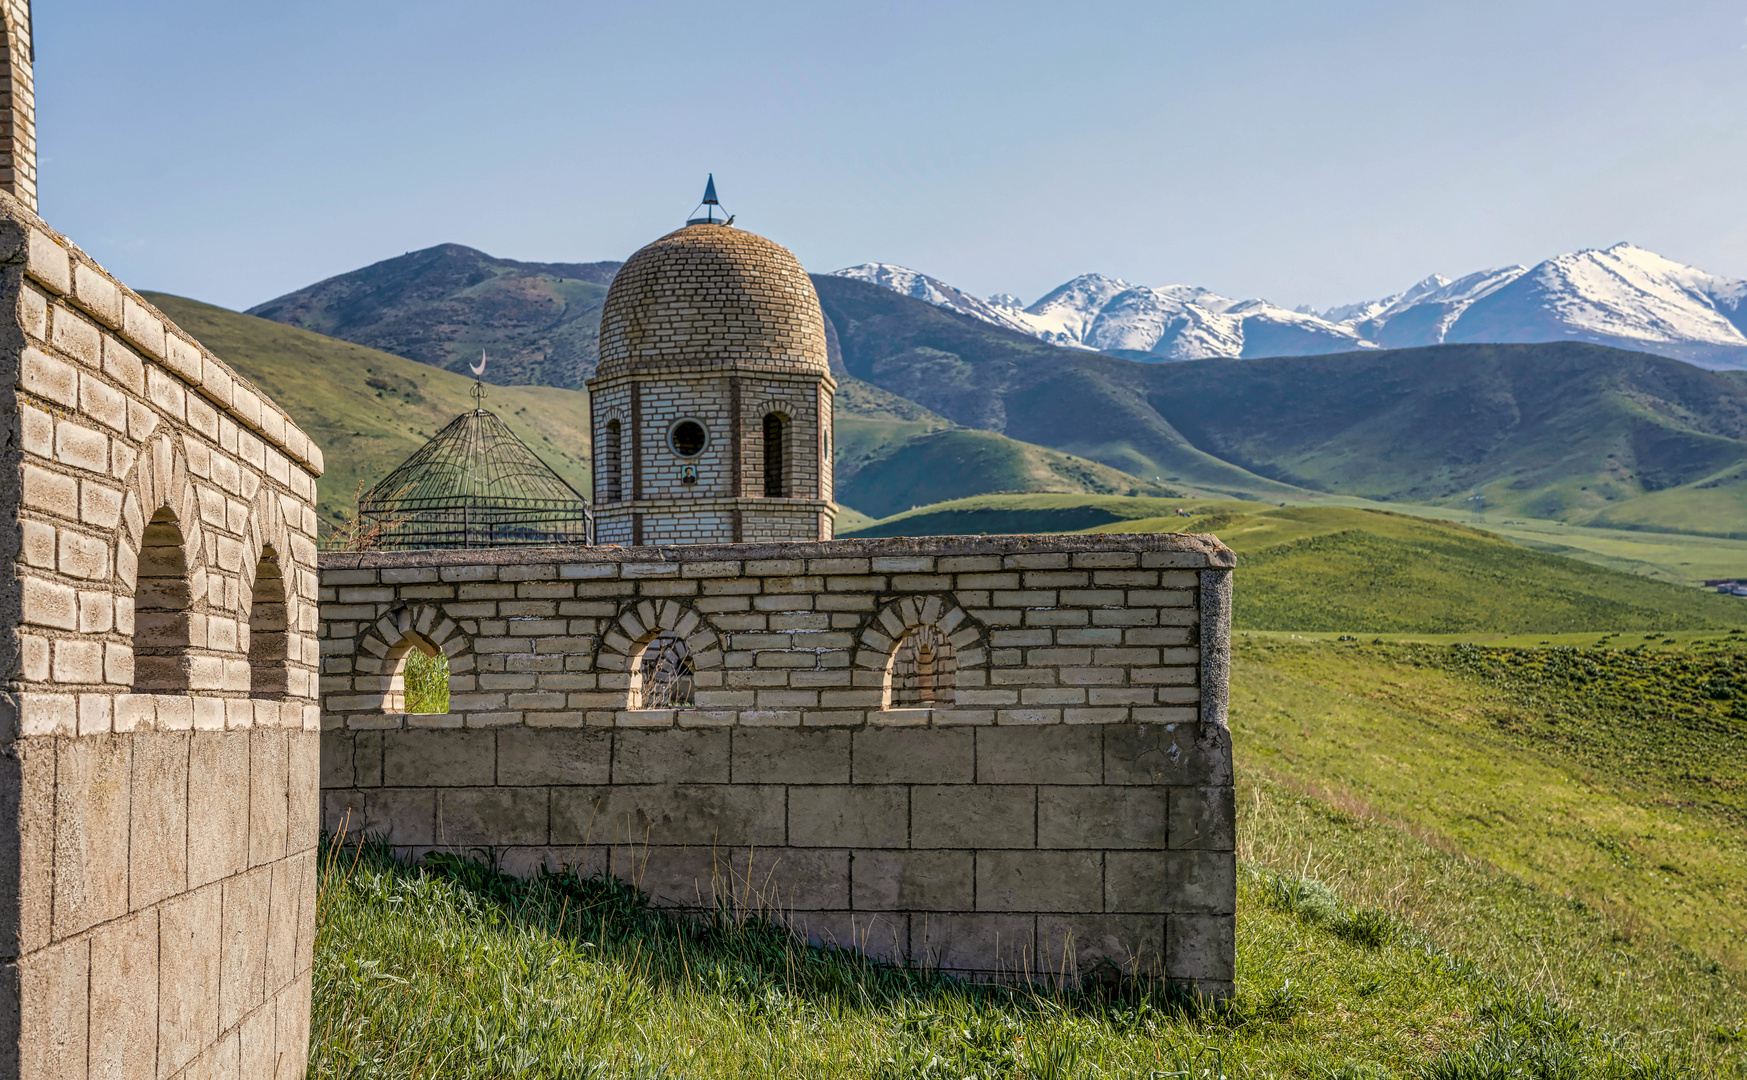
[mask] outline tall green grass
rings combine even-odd
[[[1231,1002],[1212,1002],[1139,981],[1098,992],[967,984],[929,972],[874,964],[854,952],[805,946],[764,915],[724,910],[692,918],[652,908],[627,885],[560,870],[523,881],[495,873],[485,861],[438,855],[414,869],[369,843],[323,848],[311,1077],[532,1077],[571,1078],[864,1077],[873,1080],[1071,1080],[1268,1077],[1423,1078],[1653,1078],[1687,1076],[1719,1065],[1712,1048],[1594,1026],[1514,972],[1483,968],[1442,948],[1421,929],[1302,874],[1248,863],[1239,880],[1238,992]]]

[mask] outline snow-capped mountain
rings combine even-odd
[[[1747,367],[1747,282],[1713,275],[1623,242],[1605,250],[1586,250],[1556,257],[1531,268],[1512,266],[1476,272],[1454,280],[1435,274],[1396,295],[1321,311],[1289,310],[1263,300],[1234,300],[1201,288],[1187,286],[1147,287],[1092,273],[1076,277],[1026,308],[1006,293],[982,301],[927,275],[889,264],[871,263],[838,271],[1055,344],[1163,360],[1312,354],[1376,348],[1401,348],[1449,342],[1534,342],[1580,340],[1674,357],[1709,367]]]

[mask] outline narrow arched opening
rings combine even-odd
[[[627,708],[635,710],[683,709],[695,707],[695,662],[684,639],[672,631],[662,631],[650,639],[632,663]]]
[[[389,674],[384,690],[384,711],[389,713],[438,714],[448,712],[450,707],[450,671],[446,653],[422,634],[408,633],[392,647],[384,663]]]
[[[276,550],[270,545],[264,547],[256,567],[248,627],[247,649],[250,662],[250,695],[255,698],[282,699],[288,694],[289,627],[286,585]]]
[[[790,489],[788,464],[789,418],[780,412],[772,412],[765,415],[763,422],[763,485],[765,498],[789,498]]]
[[[191,592],[183,533],[175,513],[168,508],[158,510],[146,525],[139,554],[134,599],[134,689],[139,692],[164,693],[187,691],[191,682],[189,657]]]
[[[609,502],[620,501],[622,497],[622,428],[620,420],[612,419],[606,422],[602,445],[600,450],[602,490],[598,501]]]
[[[956,673],[956,655],[945,634],[933,623],[909,629],[896,644],[888,664],[886,684],[886,707],[891,709],[914,708],[949,708],[954,704]]]

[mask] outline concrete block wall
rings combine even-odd
[[[961,537],[629,549],[613,547],[325,556],[322,564],[323,810],[326,827],[380,832],[406,853],[491,846],[517,871],[564,863],[614,872],[669,903],[706,904],[721,894],[778,910],[812,938],[860,946],[881,957],[979,976],[1081,977],[1107,959],[1118,968],[1230,992],[1235,892],[1230,744],[1225,718],[1232,554],[1211,537],[1152,535]],[[695,663],[695,707],[638,709],[632,679],[644,644],[663,631],[683,638]],[[953,677],[928,708],[892,707],[891,664],[904,639],[926,625],[954,652]],[[452,712],[411,716],[397,711],[404,654],[413,647],[449,655]]]
[[[314,496],[322,455],[277,406],[17,201],[0,194],[0,515],[0,555],[11,569],[0,585],[0,923],[0,1077],[298,1076],[305,1070],[313,943],[319,770]]]

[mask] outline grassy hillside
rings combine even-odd
[[[360,482],[368,487],[405,459],[454,416],[471,407],[472,378],[298,328],[165,294],[147,294],[164,312],[282,404],[324,450],[328,471],[320,483],[320,513],[332,523],[353,507]],[[838,497],[846,506],[878,514],[961,495],[1004,490],[1102,493],[1161,490],[1108,467],[987,432],[961,430],[910,401],[847,378],[836,430]],[[590,493],[587,392],[535,386],[492,386],[485,401],[541,457],[585,496]],[[846,530],[867,521],[853,510],[842,518]]]
[[[1667,960],[1716,978],[1699,978],[1681,1000],[1694,1009],[1747,1019],[1747,787],[1738,766],[1747,750],[1747,712],[1737,695],[1747,657],[1736,639],[1713,639],[1697,649],[1658,653],[1613,649],[1484,649],[1471,646],[1377,645],[1238,637],[1230,714],[1241,767],[1254,778],[1274,778],[1352,816],[1396,823],[1436,847],[1481,861],[1538,892],[1565,899],[1576,913],[1606,917],[1621,944],[1666,942],[1678,949]],[[1608,971],[1601,980],[1566,978],[1567,995],[1594,997],[1594,1012],[1649,1011],[1642,994],[1656,983],[1641,972]],[[1359,883],[1365,873],[1335,857],[1320,864],[1322,874]],[[1446,938],[1510,934],[1506,926],[1444,926]],[[1392,882],[1354,889],[1370,897],[1397,885]],[[1568,969],[1572,958],[1549,956],[1548,963]]]
[[[837,448],[836,494],[839,501],[880,517],[914,507],[986,492],[1051,492],[1103,494],[1168,493],[1166,486],[1150,483],[1096,462],[1010,439],[997,433],[959,428],[942,428],[928,421],[866,420],[841,414],[836,422]]]
[[[254,307],[251,314],[389,352],[460,374],[485,351],[492,357],[485,378],[497,384],[546,385],[581,390],[598,357],[598,316],[617,263],[547,264],[500,259],[458,244],[444,244],[387,260],[321,282]]]
[[[175,296],[147,293],[147,299],[276,400],[323,449],[327,472],[318,483],[320,515],[332,524],[354,508],[360,483],[367,488],[389,472],[458,414],[473,407],[471,378],[311,332]],[[586,392],[542,387],[491,387],[485,402],[534,451],[583,495],[589,495],[588,402]]]
[[[1251,502],[1069,496],[1000,495],[944,502],[871,523],[854,535],[873,536],[1062,531],[1169,531],[1214,533],[1241,555],[1235,618],[1240,627],[1308,632],[1553,633],[1586,630],[1669,630],[1747,626],[1747,605],[1731,598],[1527,548],[1470,526],[1375,510],[1336,506],[1275,507]]]

